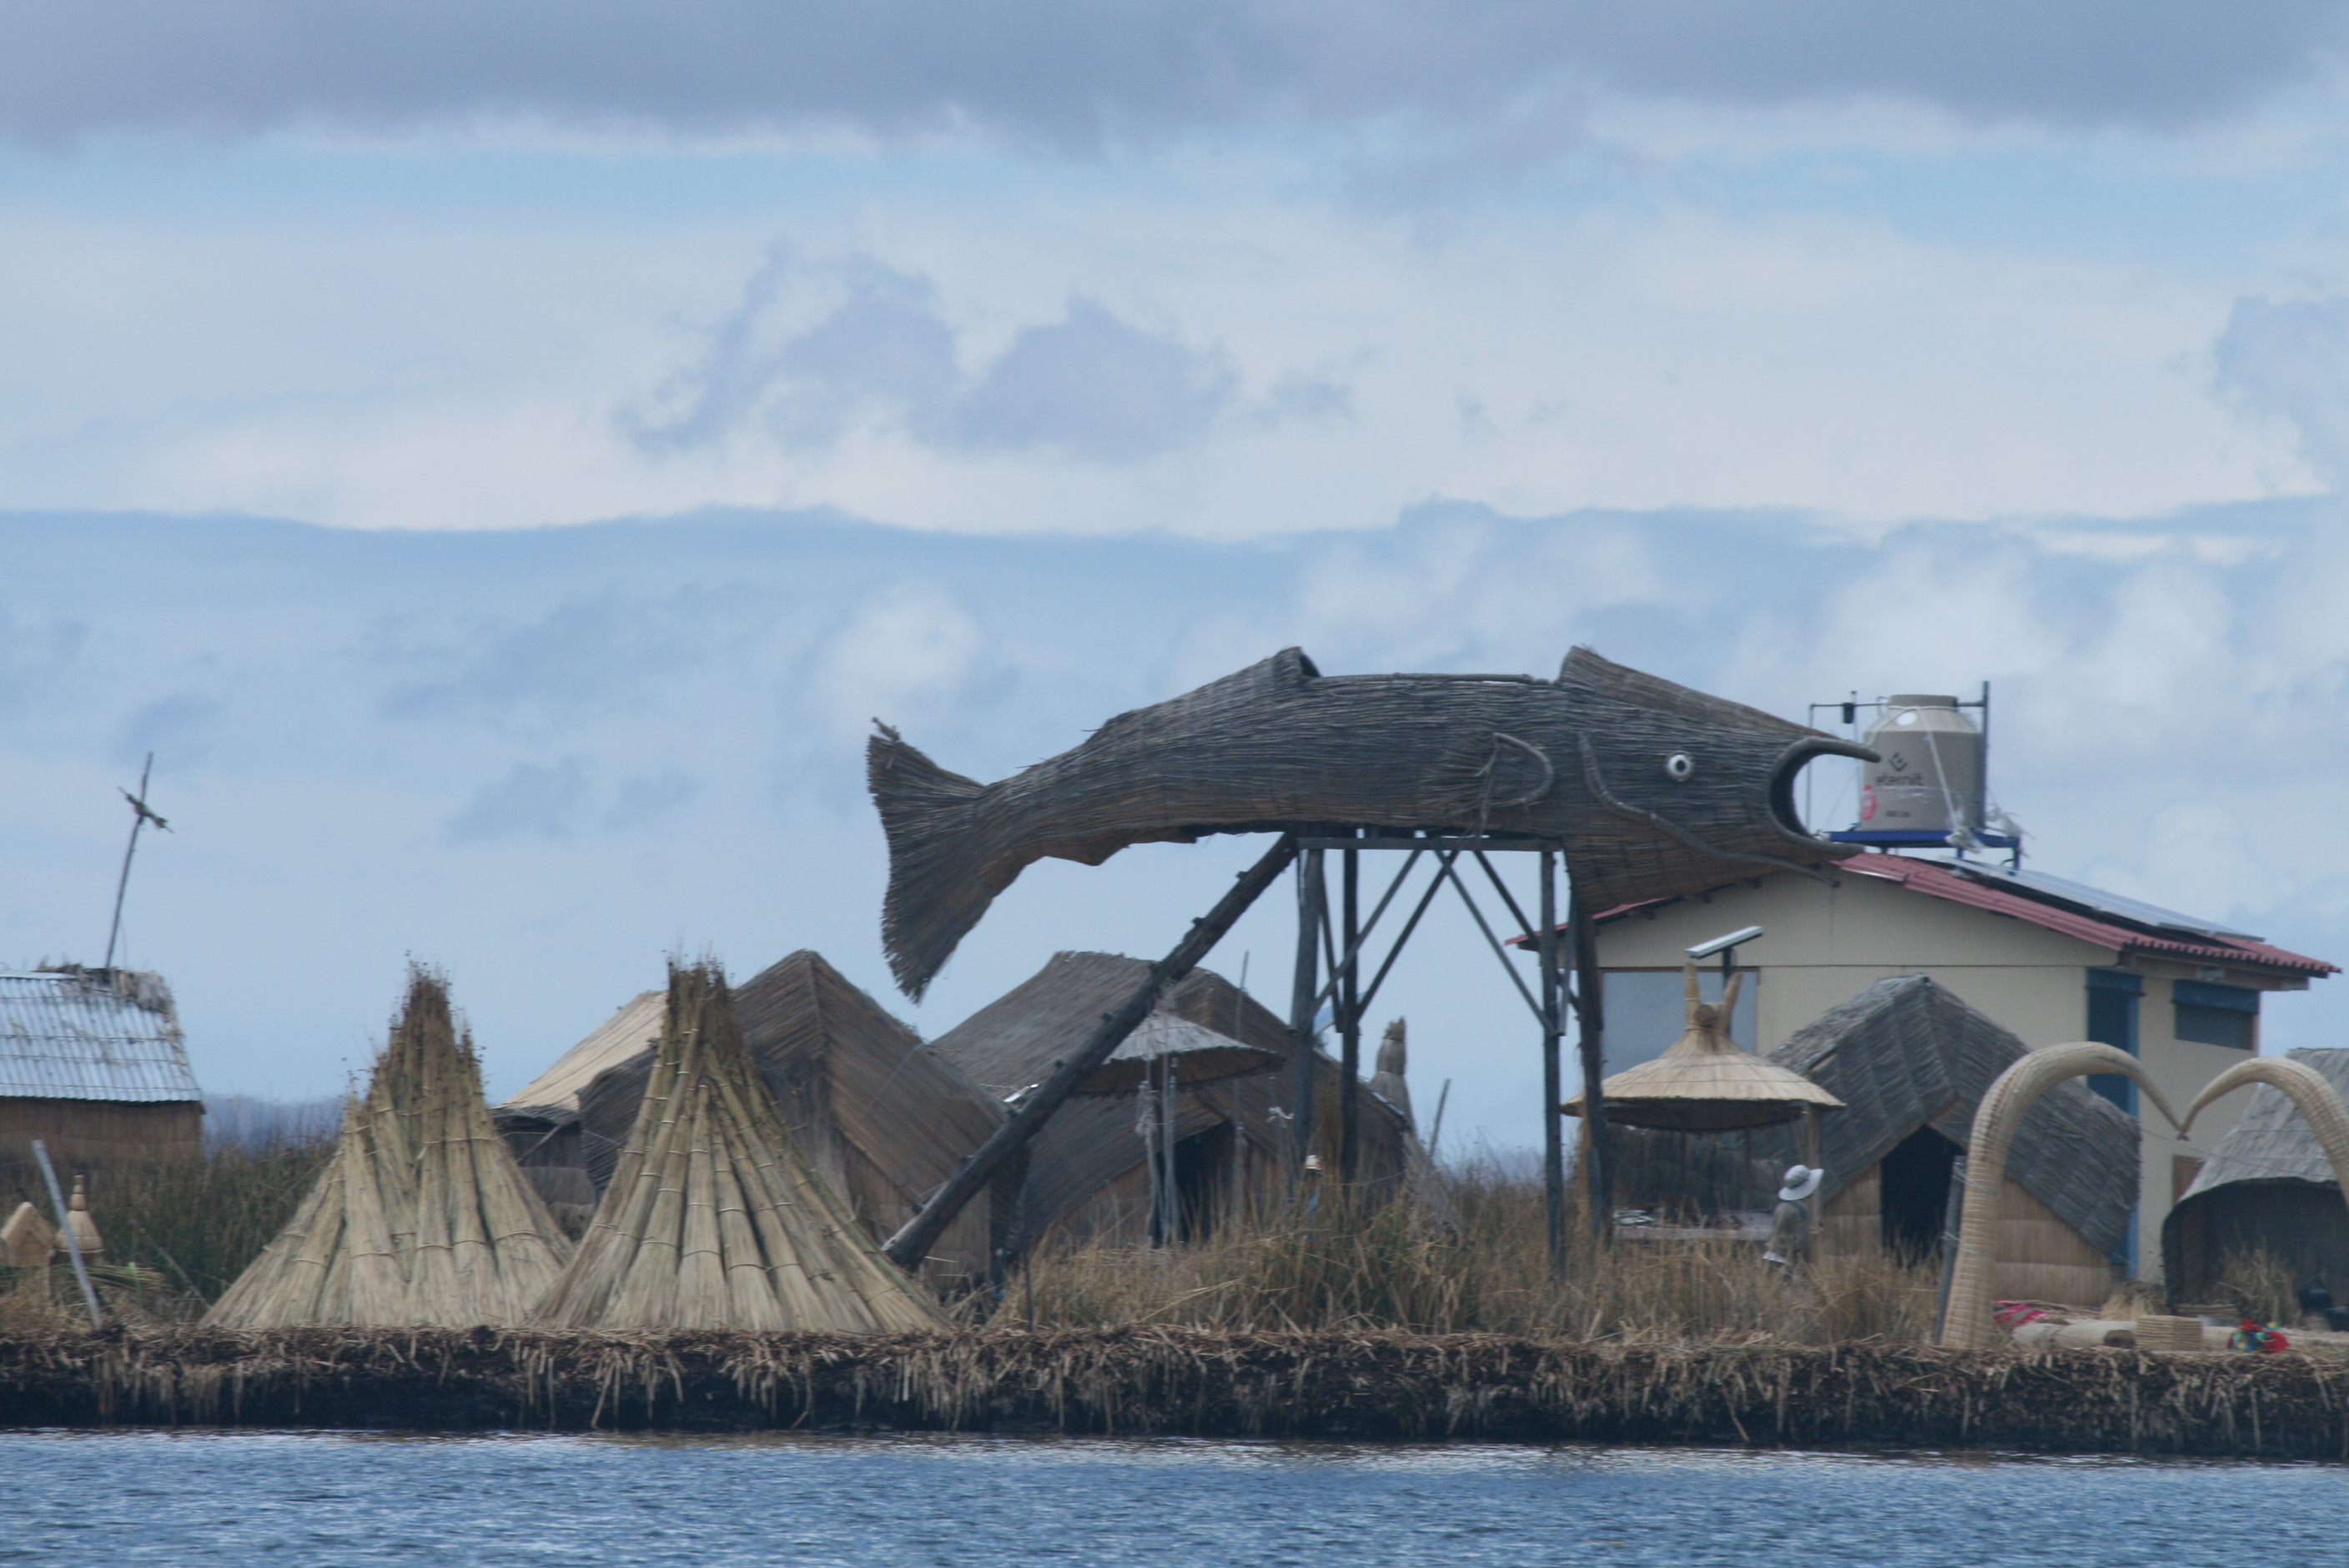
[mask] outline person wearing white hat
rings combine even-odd
[[[1807,1202],[1816,1191],[1823,1179],[1824,1170],[1797,1163],[1785,1170],[1764,1261],[1788,1270],[1807,1257],[1810,1241],[1810,1217]]]

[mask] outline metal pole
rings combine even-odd
[[[1604,1016],[1602,982],[1596,952],[1595,927],[1590,911],[1578,892],[1569,895],[1569,909],[1578,1028],[1578,1050],[1584,1083],[1584,1130],[1588,1166],[1585,1183],[1594,1234],[1603,1243],[1611,1239],[1612,1190],[1610,1161],[1607,1149],[1604,1091]]]
[[[1319,937],[1327,903],[1321,850],[1305,850],[1298,862],[1298,937],[1290,1021],[1293,1076],[1289,1191],[1293,1200],[1303,1183],[1306,1159],[1313,1145],[1316,1055],[1313,1014],[1319,989]]]
[[[1357,1177],[1361,1039],[1361,1023],[1356,966],[1351,960],[1359,937],[1359,885],[1360,851],[1350,849],[1341,851],[1341,949],[1348,956],[1336,996],[1341,1037],[1340,1176],[1350,1183]]]
[[[1547,1244],[1552,1271],[1563,1270],[1567,1243],[1562,1110],[1562,1073],[1560,1055],[1562,978],[1556,913],[1557,855],[1547,849],[1540,853],[1540,913],[1538,952],[1542,980],[1543,1022],[1542,1047],[1545,1201]]]
[[[60,1240],[67,1254],[95,1328],[103,1326],[103,1315],[72,1227],[64,1198],[43,1140],[34,1140],[31,1146],[45,1180],[57,1219]]]

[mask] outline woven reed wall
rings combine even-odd
[[[0,1159],[31,1161],[31,1141],[43,1140],[54,1161],[66,1166],[119,1161],[194,1157],[202,1152],[203,1110],[200,1102],[133,1103],[0,1097]]]
[[[1843,1256],[1871,1255],[1882,1250],[1882,1230],[1880,1167],[1871,1166],[1823,1202],[1816,1245],[1821,1254]]]
[[[2108,1257],[2011,1177],[2005,1181],[1997,1243],[1999,1261],[1992,1286],[1996,1297],[2096,1306],[2108,1296],[2113,1281]],[[1871,1255],[1883,1248],[1880,1167],[1871,1166],[1823,1202],[1818,1243],[1823,1254]]]

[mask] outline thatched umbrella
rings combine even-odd
[[[491,1123],[470,1038],[455,1027],[443,976],[412,967],[405,1002],[363,1099],[350,1099],[336,1151],[293,1219],[205,1316],[208,1325],[228,1327],[481,1326],[517,1325],[562,1269],[571,1246]]]
[[[1179,1089],[1217,1080],[1270,1072],[1286,1058],[1185,1019],[1162,1005],[1133,1029],[1099,1069],[1081,1081],[1076,1094],[1106,1097],[1131,1092],[1137,1096],[1135,1130],[1143,1136],[1151,1179],[1150,1236],[1154,1244],[1167,1244],[1179,1233],[1174,1162],[1176,1099]]]
[[[1744,975],[1732,975],[1719,1005],[1702,1003],[1694,962],[1683,965],[1688,1029],[1662,1056],[1603,1080],[1605,1112],[1609,1122],[1686,1132],[1752,1129],[1790,1121],[1812,1109],[1840,1109],[1844,1101],[1801,1076],[1738,1047],[1727,1031]],[[1584,1114],[1583,1096],[1578,1095],[1561,1107],[1567,1115]]]
[[[726,982],[713,965],[671,965],[662,1035],[633,1130],[575,1256],[534,1315],[534,1322],[552,1328],[695,1328],[880,1332],[942,1327],[937,1309],[914,1292],[820,1179],[792,1137],[743,1038]]]

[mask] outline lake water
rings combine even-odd
[[[1863,1456],[1675,1449],[926,1438],[434,1437],[337,1433],[59,1433],[0,1431],[0,1563],[212,1565],[418,1563],[637,1565],[1156,1563],[1347,1565],[1736,1564],[1738,1568],[2026,1564],[2033,1568],[2338,1568],[2349,1561],[2349,1468],[1959,1455]]]

